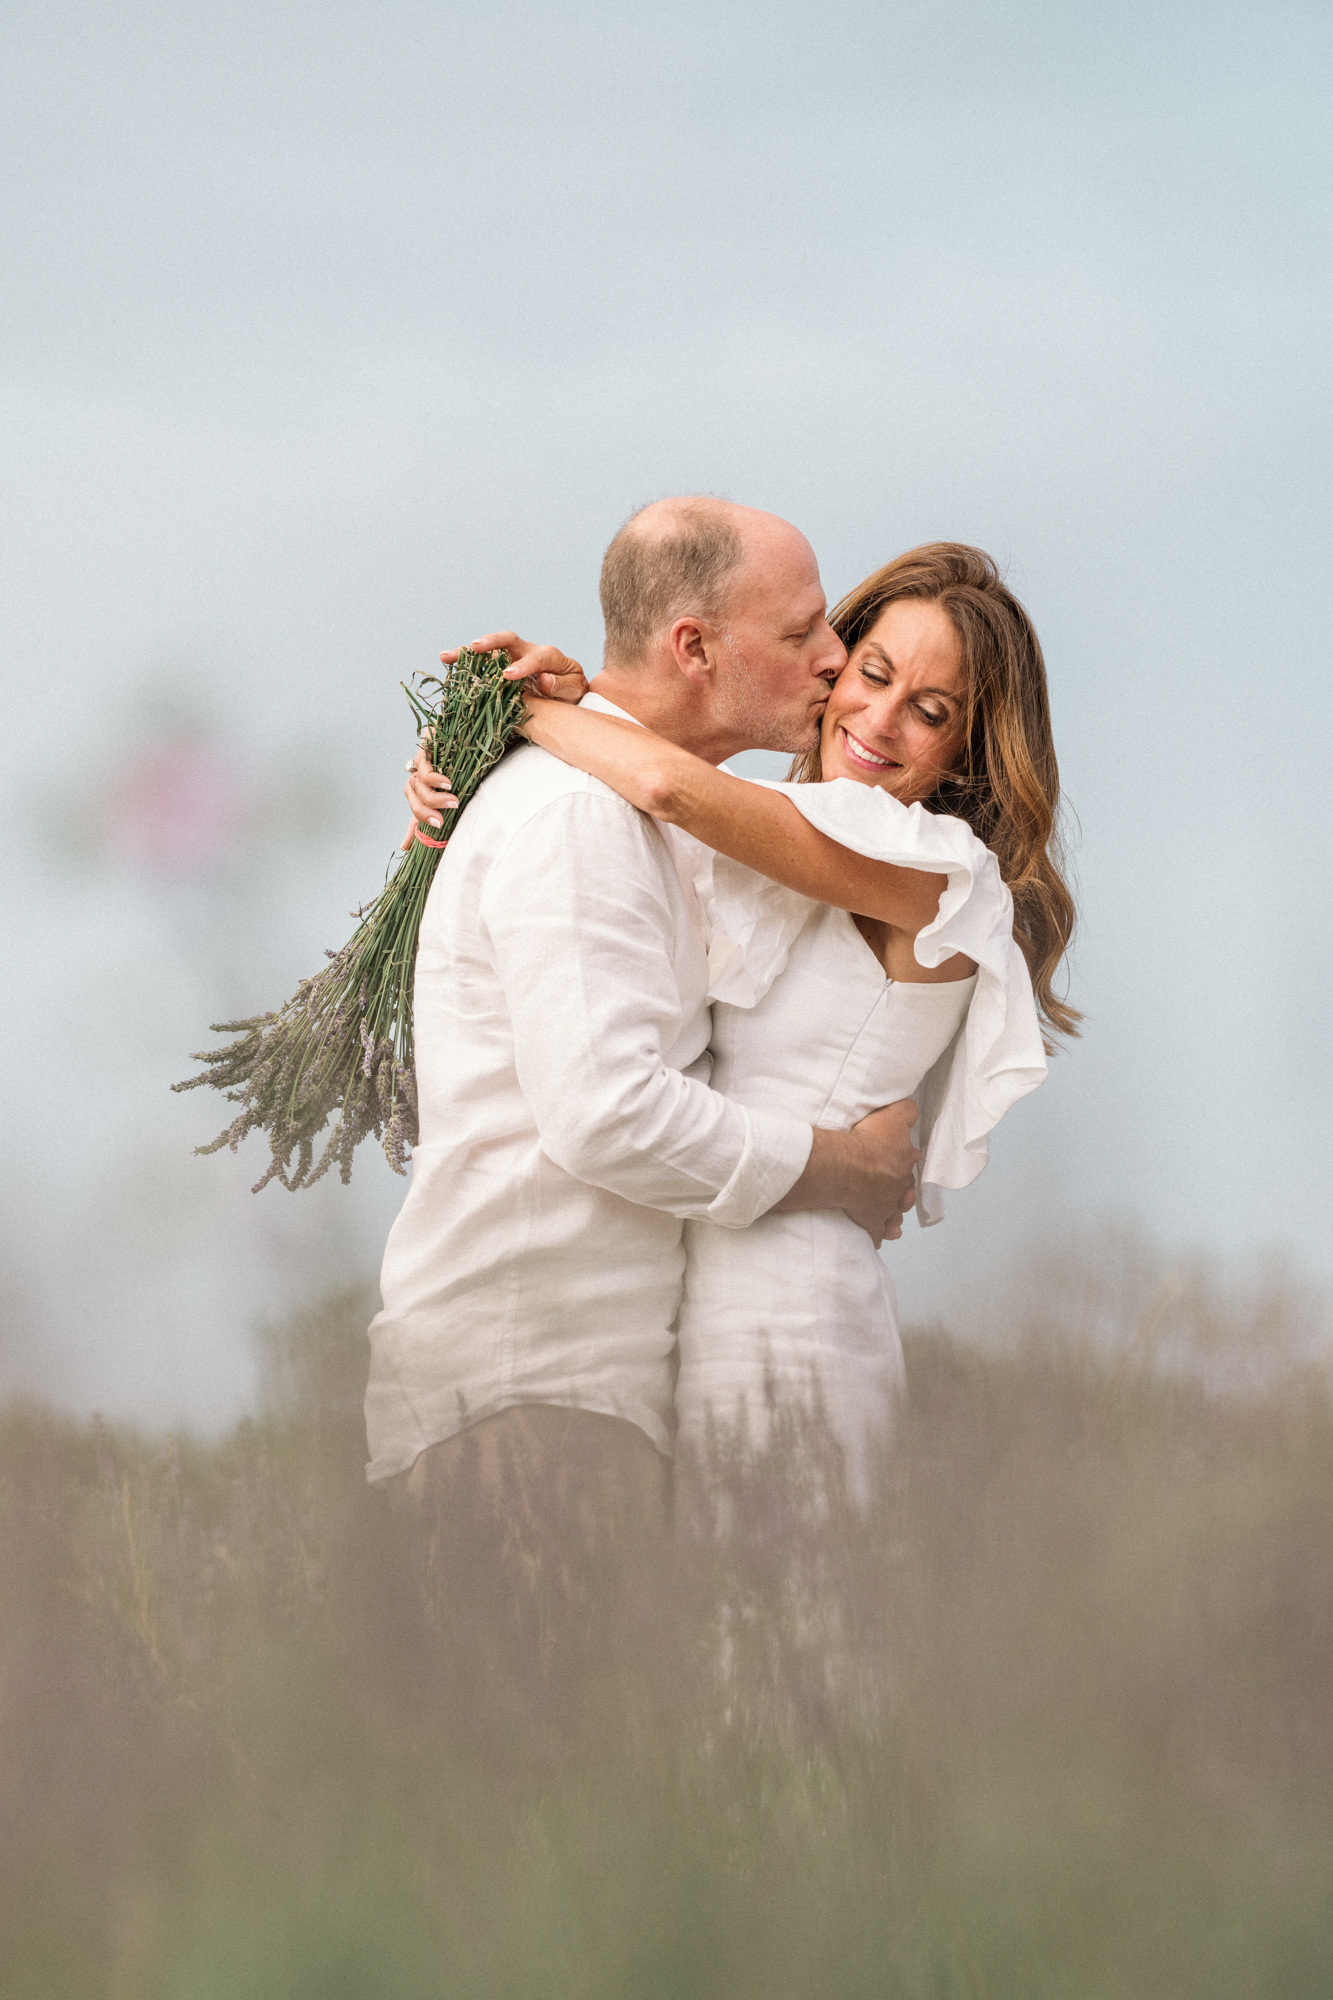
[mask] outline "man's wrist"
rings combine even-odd
[[[805,1173],[812,1148],[813,1128],[806,1122],[783,1112],[747,1108],[743,1113],[747,1134],[742,1156],[734,1174],[707,1209],[709,1219],[727,1227],[745,1227],[776,1208]]]
[[[834,1209],[843,1207],[857,1192],[860,1148],[854,1132],[813,1127],[810,1153],[804,1169],[786,1195],[774,1205],[773,1212],[798,1212],[815,1209]]]

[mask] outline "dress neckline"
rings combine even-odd
[[[846,927],[850,929],[857,954],[866,959],[879,975],[881,982],[886,988],[896,986],[913,990],[921,988],[941,988],[947,991],[958,988],[967,988],[975,984],[977,972],[956,980],[898,980],[888,973],[874,949],[861,931],[854,914],[848,911],[841,911],[837,913],[844,918]]]

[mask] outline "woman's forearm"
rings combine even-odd
[[[665,809],[690,764],[711,770],[703,761],[640,725],[586,708],[560,707],[541,699],[530,703],[523,733],[533,742],[565,762],[602,780],[631,804],[659,819],[671,816]]]
[[[948,877],[877,861],[839,844],[812,826],[786,797],[721,770],[638,725],[588,710],[542,702],[533,704],[527,734],[550,753],[602,780],[638,809],[683,828],[706,845],[817,901],[876,919],[913,935],[934,920]]]

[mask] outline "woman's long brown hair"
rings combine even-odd
[[[834,608],[829,620],[851,654],[891,601],[907,597],[937,603],[950,619],[962,644],[966,738],[955,768],[939,784],[930,808],[964,819],[994,853],[1014,899],[1014,935],[1027,960],[1040,1017],[1054,1032],[1076,1036],[1080,1013],[1054,992],[1053,981],[1074,935],[1077,907],[1067,882],[1060,824],[1060,790],[1042,649],[1030,617],[1004,583],[994,562],[984,551],[964,544],[932,543],[904,553],[865,579]],[[793,765],[792,778],[813,783],[823,777],[817,749]]]

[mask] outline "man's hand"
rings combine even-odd
[[[902,1218],[915,1202],[913,1171],[921,1156],[910,1135],[919,1115],[916,1103],[908,1098],[873,1112],[853,1126],[847,1136],[861,1148],[861,1166],[865,1177],[864,1192],[842,1205],[851,1218],[870,1233],[878,1248],[883,1239],[896,1240],[902,1235]]]
[[[894,1240],[901,1235],[902,1216],[915,1200],[912,1173],[921,1156],[909,1137],[918,1116],[918,1106],[910,1098],[877,1110],[843,1133],[816,1127],[811,1154],[805,1170],[788,1194],[775,1205],[775,1213],[840,1208],[870,1235],[877,1249],[884,1239]]]
[[[529,693],[574,704],[581,700],[589,685],[580,664],[553,646],[532,644],[510,631],[487,634],[471,642],[473,650],[489,653],[499,649],[509,651],[511,663],[504,673],[504,679],[529,681]],[[456,807],[459,802],[450,789],[450,777],[434,771],[423,749],[419,748],[412,762],[404,792],[414,819],[401,844],[401,852],[410,850],[418,823],[441,828],[443,813]],[[454,649],[440,653],[441,664],[454,665],[461,649]]]

